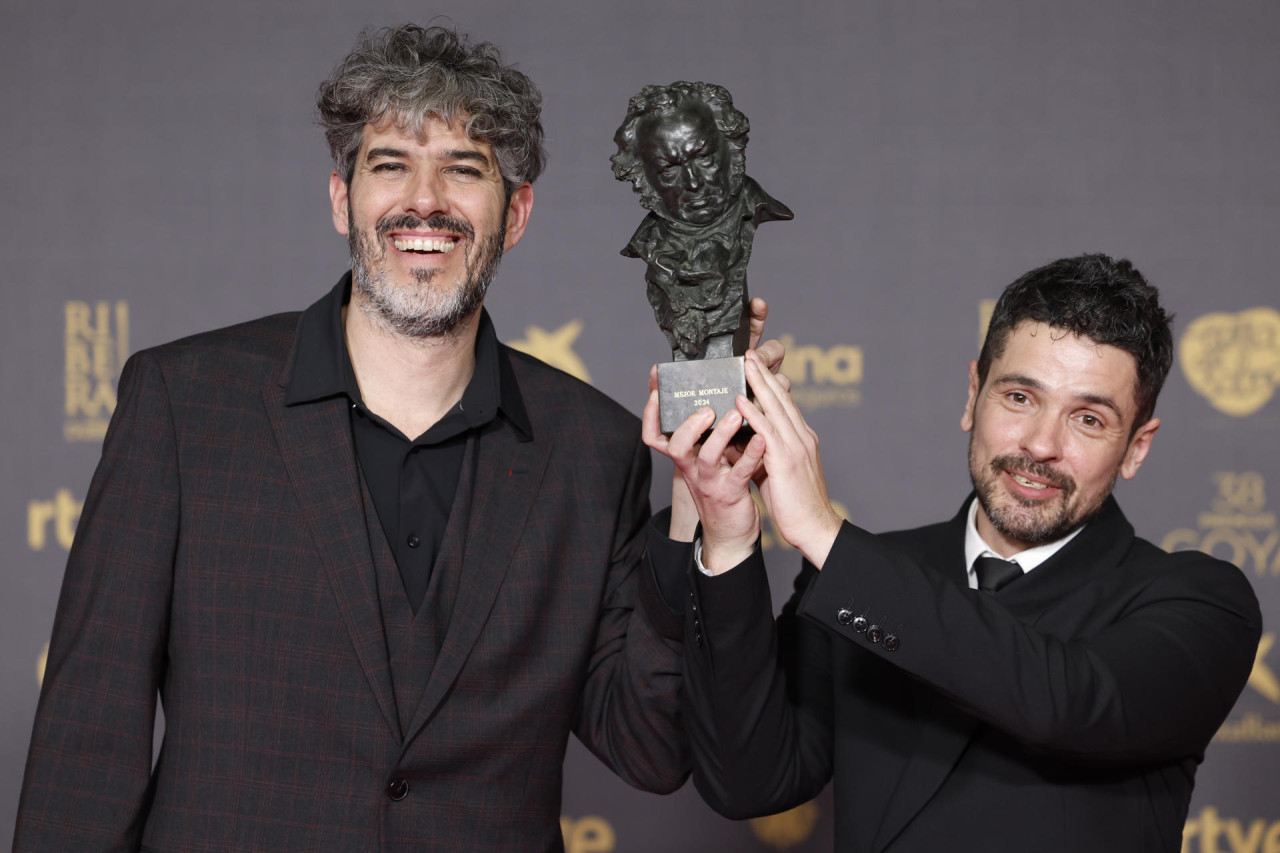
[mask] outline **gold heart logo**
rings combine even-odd
[[[1183,334],[1180,349],[1180,363],[1190,385],[1220,411],[1236,417],[1249,416],[1264,406],[1280,384],[1280,313],[1268,307],[1258,307],[1233,314],[1218,312],[1205,315],[1192,322]]]

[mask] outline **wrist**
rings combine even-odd
[[[755,537],[748,541],[737,540],[729,541],[718,541],[704,536],[700,554],[701,565],[709,573],[713,575],[723,574],[742,563],[753,554],[755,546]]]
[[[671,514],[668,537],[673,540],[683,542],[689,542],[693,541],[698,521],[698,513],[690,492],[678,470],[673,475]]]
[[[793,543],[807,561],[821,571],[840,531],[843,521],[839,516],[832,512],[822,518],[820,523],[816,525],[798,541]]]

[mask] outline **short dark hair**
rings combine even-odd
[[[1117,347],[1133,355],[1137,368],[1135,429],[1152,417],[1158,396],[1173,362],[1174,347],[1171,327],[1173,316],[1160,307],[1158,290],[1126,259],[1116,260],[1104,254],[1089,254],[1057,260],[1027,273],[1005,288],[993,311],[977,366],[979,385],[984,385],[992,362],[1002,355],[1013,330],[1023,321],[1039,322],[1098,343]]]
[[[318,89],[317,106],[337,173],[349,184],[365,126],[391,120],[412,132],[419,132],[428,115],[447,122],[462,119],[468,138],[491,145],[508,193],[524,182],[536,180],[546,161],[540,117],[541,94],[528,77],[511,66],[504,66],[498,48],[487,42],[472,44],[466,37],[444,27],[425,28],[409,24],[362,35],[358,44]]]

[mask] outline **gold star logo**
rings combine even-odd
[[[1275,634],[1264,634],[1260,640],[1253,669],[1247,683],[1264,696],[1276,704],[1280,704],[1280,680],[1263,660],[1274,645]]]
[[[571,347],[583,329],[582,320],[575,319],[551,333],[537,326],[526,326],[526,337],[520,340],[509,342],[510,347],[532,356],[585,382],[591,382],[590,377],[585,365]]]

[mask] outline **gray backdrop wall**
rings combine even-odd
[[[531,230],[505,263],[488,303],[502,336],[589,380],[639,412],[649,363],[668,356],[643,294],[643,265],[618,256],[642,213],[628,187],[613,180],[607,159],[628,98],[646,83],[696,78],[725,84],[752,121],[749,172],[797,214],[759,232],[751,272],[753,291],[772,301],[771,332],[787,339],[796,394],[825,443],[830,490],[852,518],[869,529],[904,527],[950,516],[968,488],[960,418],[968,360],[975,356],[987,302],[1021,272],[1059,256],[1097,250],[1133,258],[1178,314],[1179,358],[1159,406],[1165,422],[1142,474],[1118,494],[1140,534],[1168,548],[1202,548],[1237,562],[1254,582],[1268,622],[1252,680],[1202,766],[1183,850],[1280,852],[1280,650],[1274,648],[1280,601],[1280,400],[1280,297],[1274,272],[1280,264],[1279,5],[1267,2],[1009,2],[638,3],[476,1],[452,9],[406,2],[297,4],[275,0],[6,3],[0,14],[0,243],[3,253],[0,545],[6,558],[0,608],[0,838],[10,837],[42,664],[66,553],[114,398],[115,376],[126,353],[199,330],[310,304],[346,269],[345,243],[329,225],[326,148],[313,121],[313,91],[363,28],[446,15],[462,30],[494,42],[543,88],[551,166],[538,184]],[[831,850],[829,798],[774,820],[735,824],[712,815],[689,787],[666,799],[629,791],[575,744],[569,756],[563,820],[570,851]],[[779,604],[799,560],[771,535],[766,542]],[[667,468],[657,468],[654,503],[662,505]]]

